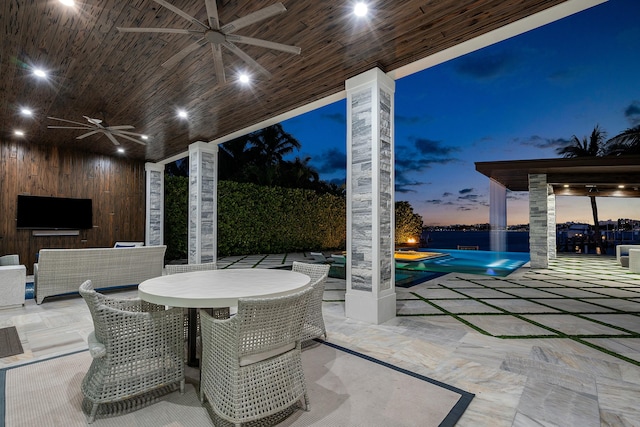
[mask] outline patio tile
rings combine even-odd
[[[593,292],[585,290],[573,288],[556,288],[548,290],[549,292],[559,295],[572,298],[597,297],[600,296]]]
[[[467,289],[459,291],[468,296],[476,298],[513,298],[515,297],[500,291],[492,289]]]
[[[611,312],[615,311],[606,307],[601,307],[597,305],[588,303],[589,300],[582,301],[566,298],[560,298],[556,299],[539,299],[541,300],[534,299],[533,301],[541,303],[550,306],[559,310],[574,313],[582,313],[605,312]]]
[[[586,338],[585,341],[599,346],[634,360],[640,362],[640,338]]]
[[[509,312],[516,313],[557,313],[560,311],[533,302],[521,299],[483,299],[484,302],[497,306]]]
[[[625,289],[613,288],[602,288],[598,289],[593,289],[593,292],[597,292],[598,294],[618,297],[625,298],[629,298],[640,297],[640,292]]]
[[[640,313],[640,300],[630,300],[615,298],[598,298],[594,299],[590,298],[586,301],[599,304],[605,306],[631,313]]]
[[[628,335],[623,332],[588,320],[569,315],[537,315],[524,315],[524,317],[569,335]]]
[[[551,298],[556,296],[551,293],[541,290],[529,288],[522,288],[520,289],[504,289],[504,291],[513,295],[524,298]],[[550,292],[552,292],[557,288],[553,288]]]
[[[495,336],[505,335],[510,336],[545,335],[555,335],[554,333],[545,329],[513,316],[505,315],[485,315],[481,316],[473,315],[464,315],[460,317],[487,332]]]
[[[396,309],[398,315],[415,314],[443,314],[443,312],[422,300],[412,300],[408,301],[396,301]]]
[[[589,314],[584,316],[586,317],[597,320],[601,322],[616,326],[621,327],[633,332],[640,333],[640,317],[631,314],[613,313],[608,314]]]
[[[453,291],[449,289],[444,289],[429,289],[416,291],[415,293],[427,299],[446,299],[465,298],[465,296]]]
[[[501,311],[497,309],[493,308],[474,300],[468,299],[464,300],[434,300],[433,303],[438,306],[443,308],[448,311],[452,313],[500,313]]]

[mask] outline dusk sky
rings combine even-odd
[[[474,162],[558,157],[555,150],[575,135],[582,139],[598,124],[610,138],[640,122],[640,0],[612,0],[591,9],[396,81],[395,112],[396,200],[408,200],[427,225],[489,223],[489,179],[475,170]],[[322,180],[344,182],[346,174],[346,100],[341,101],[283,122],[284,129],[300,141],[302,149],[293,156],[311,157],[311,165],[317,169]],[[640,218],[640,199],[598,198],[599,219]],[[592,223],[591,208],[587,197],[557,197],[557,222],[578,221]],[[508,198],[508,224],[528,223],[528,193],[509,193]]]

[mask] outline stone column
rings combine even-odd
[[[490,245],[491,251],[498,252],[503,252],[507,250],[506,243],[507,217],[506,194],[506,187],[494,180],[490,178]]]
[[[211,262],[217,260],[217,158],[218,148],[217,144],[211,144],[199,141],[189,145],[189,203],[188,238],[188,260],[189,264]]]
[[[549,259],[556,258],[555,235],[556,231],[555,222],[555,197],[552,186],[547,184],[547,178],[546,174],[529,174],[529,209],[530,229],[529,236],[530,246],[531,268],[547,268]]]
[[[165,166],[161,164],[149,163],[145,163],[146,183],[146,202],[145,245],[149,246],[164,245],[164,240],[164,170]]]
[[[347,288],[345,300],[347,317],[376,324],[395,318],[396,309],[394,247],[394,151],[393,131],[395,82],[378,69],[373,69],[346,81],[347,99],[347,264],[346,268]]]

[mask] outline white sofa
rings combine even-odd
[[[619,264],[624,267],[629,267],[629,253],[630,249],[640,249],[640,245],[626,245],[622,244],[616,246],[616,258]]]
[[[162,275],[166,248],[165,244],[160,246],[152,246],[117,248],[59,249],[43,249],[39,251],[38,263],[34,265],[34,286],[36,303],[41,304],[46,297],[71,293],[77,293],[80,285],[87,279],[92,280],[95,289],[101,289],[140,284],[142,281]]]

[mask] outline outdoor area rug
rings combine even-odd
[[[11,327],[0,328],[0,358],[2,358],[17,355],[23,353],[23,348],[21,344],[19,336],[15,327],[11,325]]]
[[[310,405],[310,412],[298,410],[273,418],[271,425],[288,426],[366,426],[370,427],[407,426],[453,426],[468,406],[474,395],[334,345],[315,344],[303,350],[303,363],[307,382]],[[24,426],[45,425],[86,426],[86,416],[82,409],[81,381],[91,362],[91,358],[87,350],[69,355],[0,370],[0,426]],[[184,394],[174,391],[166,395],[149,397],[149,405],[137,411],[128,412],[125,404],[112,408],[113,414],[99,414],[93,425],[97,427],[130,425],[143,426],[212,426],[208,405],[202,406],[194,385],[188,384]],[[246,423],[249,427],[258,423]]]

